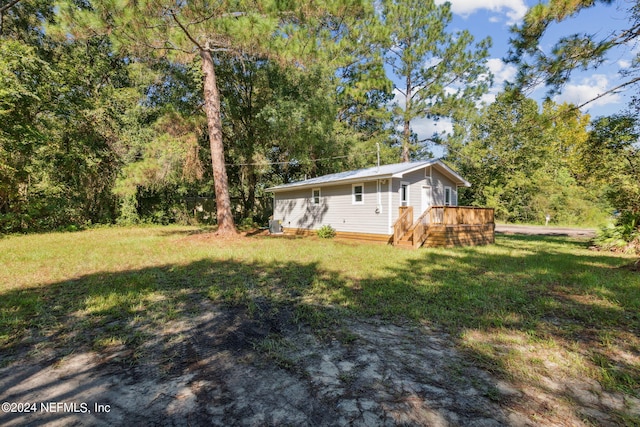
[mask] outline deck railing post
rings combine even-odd
[[[451,206],[432,206],[427,210],[421,213],[420,217],[414,222],[413,219],[413,206],[399,207],[399,217],[393,225],[394,234],[393,239],[394,246],[410,232],[414,249],[420,247],[424,241],[428,238],[427,235],[438,226],[442,226],[447,227],[460,225],[483,226],[494,224],[494,208],[488,208]]]

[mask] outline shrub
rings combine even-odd
[[[601,229],[594,240],[594,243],[602,249],[609,250],[620,251],[630,253],[640,253],[640,216],[629,213],[622,213],[618,218],[615,225],[609,225]]]
[[[331,238],[335,237],[336,233],[335,229],[334,229],[329,225],[323,225],[317,232],[318,237],[323,238]]]
[[[239,221],[238,228],[241,231],[247,231],[259,228],[259,226],[253,219],[253,218],[248,217],[250,218],[243,218],[243,219]]]

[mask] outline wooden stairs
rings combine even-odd
[[[431,246],[452,246],[486,244],[494,242],[494,214],[493,209],[470,207],[444,206],[433,206],[424,211],[417,220],[413,221],[413,207],[400,207],[399,219],[394,223],[393,245],[400,248],[417,249],[424,245]]]
[[[401,248],[410,249],[416,249],[422,246],[428,237],[429,231],[429,227],[425,227],[425,231],[422,233],[416,233],[415,227],[413,227],[405,233],[400,240],[394,243],[394,246]]]
[[[400,207],[400,214],[398,219],[394,225],[394,235],[393,244],[397,247],[411,249],[416,249],[422,246],[428,237],[429,231],[428,219],[431,209],[427,209],[416,221],[413,221],[413,207]]]

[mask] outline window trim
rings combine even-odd
[[[352,184],[352,204],[355,205],[363,205],[364,203],[364,193],[365,195],[364,188],[364,183],[355,183],[357,184]],[[356,194],[356,187],[361,187],[361,192]],[[359,201],[356,200],[356,195],[360,194],[358,195],[360,195],[361,200]]]
[[[453,206],[453,194],[452,187],[448,186],[447,185],[444,189],[444,206]],[[447,192],[449,196],[449,200],[447,203]]]
[[[405,181],[401,181],[400,183],[399,192],[399,206],[410,206],[410,182]],[[403,200],[403,186],[406,186],[405,196],[406,196],[405,200]],[[402,203],[405,202],[405,204]]]
[[[319,188],[312,188],[311,193],[311,204],[315,206],[318,205],[320,205],[321,201],[321,189]],[[316,201],[315,192],[317,191],[318,192],[317,203]]]

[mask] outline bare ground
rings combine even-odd
[[[395,425],[448,426],[619,425],[619,420],[610,414],[622,410],[640,414],[640,403],[603,391],[598,385],[588,381],[554,379],[543,389],[515,383],[478,368],[468,356],[456,349],[454,338],[442,331],[423,326],[390,323],[374,319],[341,318],[340,323],[319,334],[293,321],[287,309],[263,310],[267,315],[250,314],[244,309],[202,302],[192,316],[165,324],[161,330],[152,330],[154,339],[138,347],[114,347],[100,354],[79,348],[61,358],[59,349],[29,351],[18,361],[0,370],[0,402],[16,403],[9,411],[0,411],[0,426],[44,425],[53,426],[86,425],[108,426],[155,425],[197,426],[320,425],[389,426]],[[26,413],[24,403],[32,404]]]
[[[565,236],[583,238],[591,238],[595,237],[595,229],[586,228],[564,227],[530,225],[501,224],[495,224],[495,233],[508,234],[541,235],[554,236]]]

